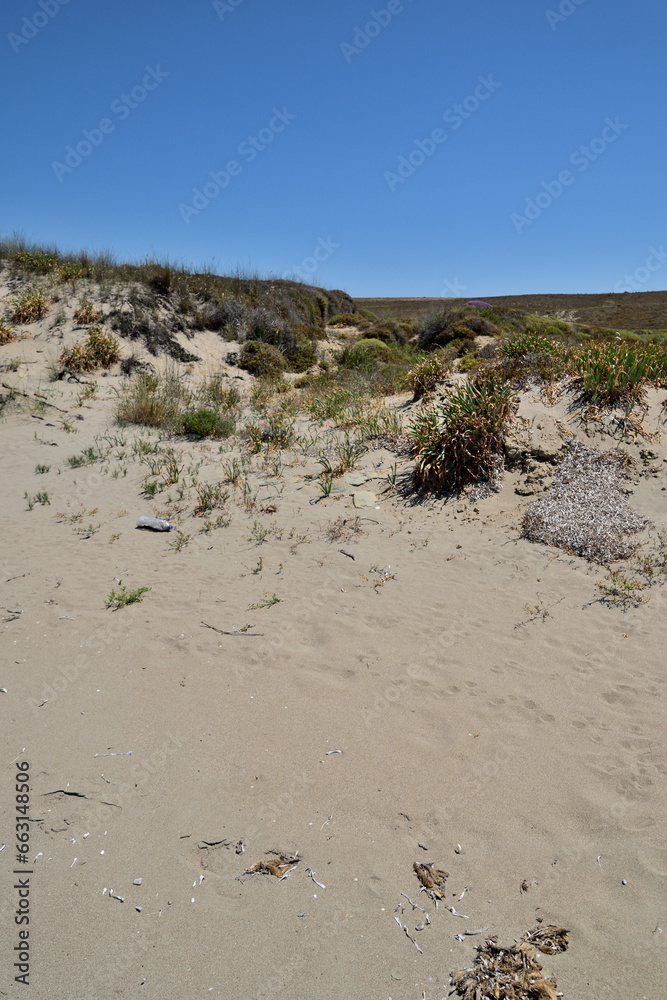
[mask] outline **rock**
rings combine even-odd
[[[345,480],[349,485],[357,487],[361,486],[368,481],[369,477],[365,474],[361,472],[351,472],[345,475]]]
[[[374,507],[377,503],[377,498],[373,492],[359,490],[353,493],[353,503],[356,508],[365,508]]]
[[[550,462],[555,464],[562,458],[563,452],[566,446],[562,440],[558,438],[541,438],[531,444],[531,454],[540,461]]]

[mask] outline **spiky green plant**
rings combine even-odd
[[[475,382],[468,382],[450,393],[443,401],[426,406],[415,418],[410,428],[415,461],[415,479],[420,486],[460,491],[467,484],[490,479],[499,462],[506,431],[512,421],[516,406],[514,393],[509,385],[489,377]]]
[[[570,363],[573,370],[581,379],[584,394],[594,405],[611,406],[621,403],[629,407],[642,400],[646,385],[663,386],[667,383],[667,350],[660,345],[638,342],[613,341],[609,342],[585,344],[571,356]]]

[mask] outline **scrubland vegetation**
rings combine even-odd
[[[573,312],[544,316],[494,302],[444,303],[422,316],[382,316],[355,303],[347,294],[256,275],[219,276],[152,259],[136,264],[115,262],[109,254],[66,254],[13,239],[0,242],[0,259],[17,285],[10,314],[0,325],[0,343],[17,336],[8,322],[30,324],[64,302],[77,299],[72,321],[88,328],[86,337],[63,349],[58,357],[59,377],[109,368],[119,363],[126,378],[118,392],[117,421],[199,438],[236,439],[253,454],[291,446],[299,417],[344,433],[353,452],[379,440],[415,458],[414,485],[417,490],[460,491],[472,483],[493,480],[502,464],[505,435],[513,422],[518,392],[532,384],[552,393],[568,388],[588,415],[617,406],[627,415],[643,403],[647,387],[667,385],[667,356],[661,331],[611,331],[578,323]],[[185,346],[201,330],[214,331],[227,345],[237,341],[239,350],[225,360],[254,377],[250,393],[229,382],[229,370],[198,379],[193,367],[187,379],[175,364],[150,364],[127,352],[128,344],[140,344],[151,354],[193,366],[199,358]],[[386,398],[408,392],[421,404],[406,421]]]

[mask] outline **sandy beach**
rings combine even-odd
[[[665,995],[667,924],[665,587],[651,585],[639,607],[601,601],[602,566],[521,537],[522,517],[550,480],[570,435],[601,451],[621,445],[637,462],[626,500],[657,531],[667,529],[663,391],[652,390],[644,426],[654,437],[620,440],[571,418],[564,397],[549,407],[534,388],[522,393],[518,411],[529,451],[546,441],[542,480],[516,468],[505,472],[499,492],[444,500],[400,488],[410,480],[412,458],[380,447],[369,451],[322,497],[316,453],[304,447],[251,456],[241,441],[189,440],[115,422],[121,371],[96,375],[97,391],[83,400],[81,381],[48,381],[48,368],[63,345],[81,336],[71,323],[54,332],[47,318],[25,327],[28,338],[0,347],[3,393],[11,395],[0,416],[0,486],[6,531],[0,553],[3,852],[1,997],[20,995],[12,969],[17,938],[15,878],[14,787],[16,761],[30,763],[30,996],[46,1000],[123,997],[247,1000],[444,1000],[452,972],[473,966],[476,946],[491,935],[508,946],[541,925],[568,929],[568,951],[539,959],[566,1000],[654,1000]],[[203,360],[178,367],[185,380],[214,368],[247,395],[255,379],[223,359],[236,346],[205,330],[182,343]],[[244,458],[252,499],[228,482],[223,525],[206,530],[192,482],[220,484],[226,463]],[[148,497],[146,459],[171,449],[179,479]],[[414,862],[431,864],[450,873],[437,908],[415,876]],[[167,516],[176,530],[158,534],[134,528],[139,515]],[[282,854],[291,859],[284,879],[248,868]],[[107,598],[122,589],[148,588],[141,599],[114,610]],[[390,399],[406,426],[421,404],[407,394]]]

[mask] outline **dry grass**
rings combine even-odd
[[[108,368],[117,362],[120,356],[120,345],[116,338],[96,327],[91,327],[86,342],[78,342],[62,351],[59,361],[63,368],[76,372],[89,372],[101,368]]]
[[[43,292],[40,290],[30,287],[19,294],[11,301],[12,311],[12,320],[17,323],[24,324],[28,324],[34,322],[39,319],[50,310],[50,306]]]
[[[0,347],[13,342],[19,339],[15,332],[8,324],[4,318],[0,318]]]

